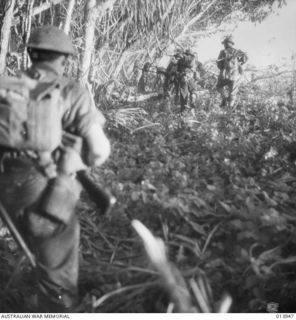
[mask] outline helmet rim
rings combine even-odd
[[[26,45],[27,49],[28,48],[51,51],[60,53],[65,54],[74,54],[74,49],[71,41],[67,34],[63,31],[53,26],[46,26],[33,30]]]

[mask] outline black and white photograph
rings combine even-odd
[[[296,310],[296,0],[0,0],[0,318],[71,319],[130,314],[192,314],[229,314],[271,315],[273,319],[292,319]]]

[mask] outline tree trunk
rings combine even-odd
[[[84,32],[84,51],[81,56],[80,68],[78,77],[83,83],[87,82],[89,72],[92,58],[92,54],[94,46],[95,32],[95,27],[97,16],[102,17],[108,9],[112,9],[113,5],[116,0],[101,0],[97,6],[97,0],[88,0],[85,7],[84,22],[85,27]]]
[[[24,22],[23,39],[24,44],[26,44],[28,41],[31,31],[32,12],[34,3],[34,0],[28,0],[26,6],[25,18]],[[23,70],[27,69],[29,60],[28,61],[28,56],[27,52],[26,47],[24,47],[22,57],[22,66]]]
[[[69,0],[68,5],[66,11],[66,18],[64,24],[63,29],[66,34],[69,34],[70,30],[70,25],[73,11],[75,4],[75,0]]]
[[[97,15],[97,9],[96,0],[90,0],[86,2],[84,16],[84,23],[85,27],[84,32],[84,51],[81,56],[81,63],[79,73],[79,77],[82,82],[85,83],[87,82],[91,61],[95,35],[95,26]]]
[[[49,2],[45,2],[38,6],[33,8],[32,11],[31,15],[34,16],[41,14],[49,9],[53,6],[60,3],[65,0],[52,0]],[[13,26],[17,25],[19,24],[21,19],[18,17],[14,19],[13,20]]]
[[[10,31],[12,24],[13,15],[13,11],[15,6],[15,0],[8,0],[7,3],[2,23],[2,25],[0,37],[0,74],[2,74],[5,72],[6,64],[6,57],[8,50],[10,35]]]

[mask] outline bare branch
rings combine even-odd
[[[180,38],[187,32],[190,27],[203,17],[206,12],[218,2],[218,0],[212,0],[203,10],[202,12],[201,12],[189,21],[184,27],[182,31],[175,40]]]
[[[32,17],[37,15],[49,9],[54,5],[61,3],[61,2],[65,0],[52,0],[49,2],[43,3],[43,4],[39,6],[32,9],[32,13],[31,15]],[[19,24],[20,22],[20,21],[19,17],[18,17],[14,19],[12,23],[12,26],[15,26]]]
[[[50,9],[52,5],[55,5],[60,3],[64,0],[52,0],[49,2],[44,3],[38,7],[33,8],[32,13],[33,16],[37,15],[41,13],[46,10]]]
[[[258,81],[263,80],[274,78],[284,74],[290,74],[294,71],[290,71],[286,70],[287,71],[284,71],[274,74],[267,75],[263,76],[259,76],[255,78],[254,78],[250,81],[254,82]]]
[[[13,10],[15,6],[15,0],[11,0],[8,4],[6,8],[6,11],[3,18],[1,31],[0,34],[0,74],[4,73],[5,69],[6,60],[6,56],[8,48],[10,36],[10,30],[12,25],[13,11]]]

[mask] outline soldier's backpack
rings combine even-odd
[[[23,74],[20,78],[0,76],[0,146],[21,150],[44,151],[52,151],[60,145],[62,134],[62,116],[61,87],[60,79],[50,83],[42,82],[30,78]]]
[[[178,62],[179,71],[184,71],[186,69],[190,69],[194,67],[194,59],[195,59],[193,55],[189,54],[184,54],[180,60]]]
[[[225,57],[224,68],[228,73],[232,74],[238,71],[239,74],[243,74],[243,66],[242,66],[245,62],[245,55],[242,51],[233,49],[232,51],[225,50]]]
[[[224,69],[229,72],[238,70],[238,65],[239,67],[237,54],[236,50],[234,50],[230,52],[227,50],[225,50],[225,56]]]

